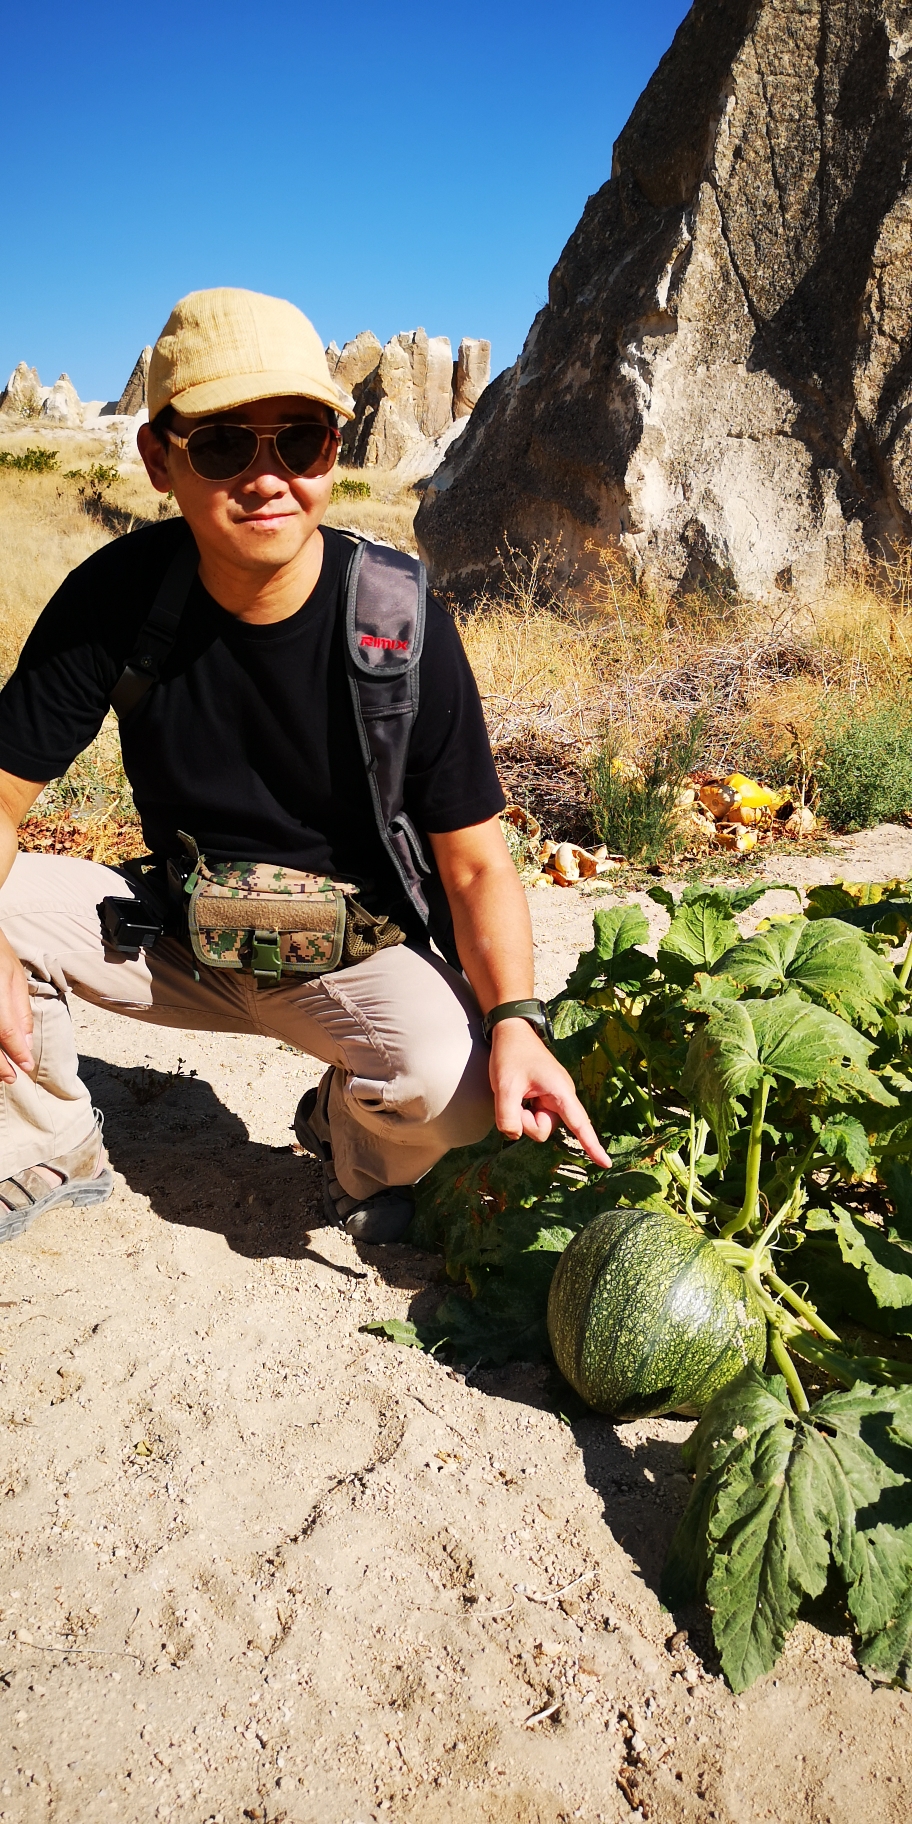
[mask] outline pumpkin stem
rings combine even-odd
[[[802,1384],[780,1333],[773,1328],[770,1335],[770,1352],[785,1380],[794,1405],[799,1412],[808,1412],[810,1404]]]
[[[752,1098],[752,1116],[747,1158],[744,1201],[739,1212],[721,1231],[722,1238],[726,1240],[744,1228],[753,1229],[759,1224],[759,1183],[762,1153],[762,1140],[766,1108],[771,1086],[770,1079],[764,1079],[754,1091]]]
[[[690,1112],[690,1142],[688,1172],[688,1182],[685,1206],[686,1212],[691,1219],[697,1220],[693,1206],[695,1197],[699,1197],[705,1209],[711,1201],[701,1187],[697,1191],[697,1162],[704,1152],[710,1126],[702,1117],[698,1122],[692,1105]]]
[[[693,1203],[699,1204],[701,1211],[706,1212],[713,1206],[713,1198],[704,1190],[697,1177],[692,1160],[686,1167],[679,1152],[667,1150],[662,1152],[662,1158],[676,1183],[686,1191],[685,1210],[691,1219],[702,1223],[705,1219],[703,1215],[694,1210]]]
[[[804,1300],[785,1282],[768,1269],[765,1276],[770,1287],[799,1314],[820,1337],[827,1341],[840,1344],[842,1339],[819,1316],[814,1308]]]
[[[910,973],[912,973],[912,939],[911,937],[906,953],[897,970],[897,980],[900,987],[905,988],[909,985]]]
[[[838,1352],[802,1330],[789,1337],[789,1347],[797,1354],[823,1369],[849,1388],[860,1380],[870,1380],[891,1385],[905,1385],[912,1382],[912,1365],[895,1359],[863,1355],[853,1356]]]

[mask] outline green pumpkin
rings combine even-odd
[[[589,1405],[618,1419],[653,1416],[670,1411],[697,1416],[712,1396],[749,1364],[763,1367],[767,1346],[766,1321],[756,1296],[738,1268],[728,1263],[706,1237],[682,1218],[656,1211],[623,1209],[604,1211],[572,1239],[558,1263],[549,1295],[548,1331],[559,1370]]]

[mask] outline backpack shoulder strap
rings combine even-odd
[[[356,544],[350,559],[344,594],[346,661],[355,719],[378,831],[410,902],[427,928],[432,921],[426,886],[433,873],[418,834],[404,810],[404,787],[409,744],[419,704],[419,667],[424,635],[426,599],[426,571],[419,559],[363,539]]]
[[[199,566],[199,551],[190,533],[182,541],[167,567],[149,613],[141,627],[124,669],[111,692],[110,703],[119,719],[127,714],[159,678],[162,667],[174,645],[182,613]]]
[[[417,677],[424,636],[426,605],[426,572],[422,561],[392,548],[361,539],[352,554],[346,583],[345,600],[346,633],[350,662],[356,676],[371,680],[384,680],[384,692],[391,681],[411,677],[417,693]]]

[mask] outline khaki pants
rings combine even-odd
[[[288,1043],[336,1069],[328,1102],[335,1171],[345,1192],[361,1198],[389,1185],[414,1183],[450,1148],[480,1139],[493,1123],[493,1105],[478,1007],[465,979],[432,954],[401,946],[319,979],[289,978],[277,987],[258,990],[250,975],[201,967],[196,982],[192,954],[175,940],[161,938],[151,951],[131,959],[104,946],[97,906],[106,895],[133,897],[128,884],[114,871],[85,860],[21,853],[0,893],[0,927],[27,969],[34,1016],[34,1072],[0,1088],[0,1178],[66,1152],[88,1138],[95,1120],[88,1090],[81,1081],[68,1001],[71,993],[99,1007],[151,1024],[228,1033],[255,1033]]]

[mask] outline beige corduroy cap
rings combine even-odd
[[[270,397],[297,395],[320,402],[350,419],[354,414],[352,399],[332,381],[319,335],[303,313],[286,300],[238,288],[218,288],[190,293],[176,304],[152,351],[147,386],[150,420],[169,404],[186,416],[200,416]]]

